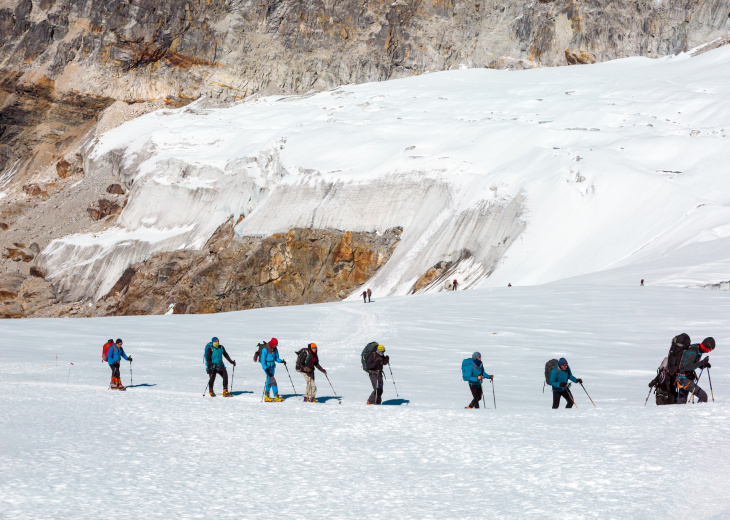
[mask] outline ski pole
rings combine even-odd
[[[264,388],[262,394],[261,402],[264,402],[264,397],[266,393],[267,385],[268,387],[269,377],[267,373],[267,378],[265,382]]]
[[[693,405],[694,403],[694,396],[695,392],[698,387],[698,383],[701,378],[702,374],[704,370],[704,367],[703,367],[700,372],[700,374],[697,380],[694,384],[693,390],[691,396],[691,401]]]
[[[595,407],[596,407],[595,403],[592,400],[590,396],[585,388],[581,382],[580,384],[581,386],[584,390],[586,394],[589,398],[589,399],[594,406]]]
[[[493,393],[493,397],[495,410],[496,410],[496,397],[494,387],[493,376],[490,380],[492,384]]]
[[[293,384],[293,380],[292,380],[286,363],[284,363],[285,367],[294,391],[295,392],[295,396],[298,396],[298,393],[297,393]]]
[[[233,386],[233,381],[235,374],[235,365],[233,365],[231,380],[231,392],[232,394]]]
[[[133,375],[132,366],[132,362],[130,359],[130,378],[131,382],[130,383],[130,387],[133,387]]]
[[[73,363],[70,363],[69,368],[67,379],[67,386],[68,388],[70,378],[71,366],[73,366]]]
[[[207,393],[208,388],[210,384],[210,380],[208,380],[208,383],[207,381],[205,389],[202,395],[204,398],[206,391]]]
[[[399,397],[399,396],[396,384],[395,385],[394,377],[392,371],[392,367],[391,369],[390,364],[388,364],[390,373],[391,373],[391,379],[394,385],[396,392],[397,397]]]
[[[651,394],[655,387],[650,387],[650,390],[645,401],[645,407],[648,402],[648,400]]]
[[[486,403],[485,401],[483,388],[480,387],[480,388],[482,391],[482,401],[484,409],[486,410]]]
[[[708,377],[711,390],[712,400],[714,404],[714,393],[712,387],[710,371],[709,367],[708,369]]]
[[[565,389],[566,394],[570,399],[570,400],[577,409],[577,405],[574,400],[572,394],[568,388]]]
[[[334,388],[326,372],[325,371],[325,375],[333,391],[333,392],[338,400],[338,404],[341,404],[341,401]]]

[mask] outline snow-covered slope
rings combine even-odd
[[[131,186],[130,202],[119,217],[118,226],[98,237],[76,236],[53,241],[43,253],[43,265],[72,299],[104,296],[126,266],[160,250],[202,246],[216,227],[231,216],[246,215],[235,231],[240,235],[267,235],[297,226],[379,232],[393,226],[404,226],[401,245],[369,285],[378,294],[407,294],[417,278],[437,262],[462,260],[450,276],[459,279],[463,288],[507,284],[537,284],[647,262],[662,270],[674,250],[703,241],[707,255],[691,264],[713,266],[682,277],[666,272],[661,283],[695,284],[721,281],[709,275],[728,271],[730,260],[721,239],[730,235],[730,94],[730,45],[692,58],[686,55],[659,60],[633,58],[595,65],[512,72],[480,69],[444,72],[388,82],[344,87],[311,96],[261,98],[226,109],[204,109],[200,104],[149,114],[105,134],[88,152],[85,165],[89,175],[112,170]],[[442,290],[442,280],[424,291]],[[654,283],[652,270],[641,275]]]
[[[730,436],[730,294],[665,287],[608,287],[568,284],[490,289],[378,299],[370,304],[350,302],[254,310],[227,314],[52,320],[0,320],[0,515],[3,519],[194,518],[291,518],[628,519],[689,518],[700,520],[729,518]],[[644,404],[650,382],[675,333],[688,332],[696,342],[711,334],[719,345],[711,356],[715,404],[659,407]],[[293,371],[294,351],[313,341],[319,344],[321,361],[343,403],[339,406],[326,379],[316,374],[321,404],[305,404],[293,398],[281,403],[260,403],[264,372],[251,359],[257,341],[278,336],[282,356],[288,361],[296,391],[303,392],[303,377]],[[542,393],[544,361],[564,354],[598,407],[593,408],[580,386],[574,386],[577,410],[551,410],[550,392]],[[217,335],[237,362],[231,399],[200,397],[206,385],[202,353],[211,336]],[[373,339],[387,346],[395,379],[386,371],[385,404],[401,406],[364,406],[371,388],[358,360],[362,347]],[[487,385],[487,410],[463,410],[472,397],[461,377],[460,360],[480,350],[489,373],[495,374],[496,411]],[[135,384],[124,393],[108,391],[109,367],[100,362],[101,345],[107,338],[121,336],[134,361],[122,365],[122,381]],[[294,394],[283,366],[276,372],[283,394]],[[706,372],[699,383],[709,392]]]

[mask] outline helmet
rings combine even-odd
[[[316,344],[317,343],[311,343],[307,346],[312,349],[317,348],[318,348]]]
[[[269,346],[274,347],[276,347],[278,344],[278,342],[277,338],[271,338],[271,340],[269,342]]]
[[[386,351],[385,350],[385,347],[382,345],[378,345],[377,347],[377,351],[382,352]]]
[[[472,359],[477,359],[481,357],[481,353],[477,352],[474,352],[472,355]]]

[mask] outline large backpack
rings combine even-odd
[[[257,345],[257,349],[253,357],[253,361],[255,362],[259,362],[261,356],[261,352],[264,347],[266,346],[266,342],[262,342],[258,344]]]
[[[550,377],[552,370],[556,367],[558,363],[558,359],[550,359],[545,365],[545,383],[550,386]]]
[[[115,343],[112,340],[111,342],[104,343],[102,353],[102,358],[104,362],[108,362],[108,352],[109,348]]]
[[[462,361],[462,377],[464,381],[468,381],[467,377],[471,376],[472,372],[473,363],[473,359],[471,358],[467,358]]]
[[[655,379],[656,383],[655,388],[656,405],[676,404],[676,398],[672,393],[672,376],[670,376],[667,367],[668,363],[668,359],[666,356],[657,370],[657,376]]]
[[[308,348],[304,348],[295,352],[297,356],[295,367],[296,372],[302,372],[305,367],[308,353]]]
[[[208,342],[210,343],[207,343],[204,349],[204,362],[207,370],[208,369],[211,368],[208,366],[207,359],[207,353],[212,347],[212,342]]]
[[[672,341],[667,359],[667,371],[670,376],[674,376],[679,372],[682,360],[686,350],[690,347],[691,343],[690,337],[685,332],[672,338]]]
[[[379,345],[379,342],[371,342],[366,345],[361,354],[361,361],[362,367],[364,371],[369,372],[367,365],[367,360],[372,353],[376,350]]]

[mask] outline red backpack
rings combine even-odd
[[[102,354],[102,358],[104,362],[108,362],[108,354],[109,348],[115,343],[111,340],[104,344],[103,347]]]

